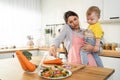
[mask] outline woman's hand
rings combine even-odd
[[[84,46],[84,50],[87,51],[94,52],[98,52],[99,50],[99,46],[93,46],[86,42],[85,42]]]
[[[93,52],[98,52],[99,50],[99,46],[94,46]]]
[[[90,45],[89,43],[85,42],[84,47],[83,46],[84,50],[89,52],[90,50],[90,52],[93,51],[94,47],[95,46]]]
[[[51,46],[49,50],[50,55],[56,57],[57,57],[57,47],[55,46]]]

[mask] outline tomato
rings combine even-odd
[[[59,70],[56,70],[57,75],[58,74],[59,74],[63,73]]]
[[[50,75],[50,71],[46,71],[44,74],[45,77],[49,77]]]

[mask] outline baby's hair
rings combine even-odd
[[[101,13],[100,9],[96,6],[92,6],[89,8],[88,9],[86,13],[86,16],[88,16],[92,14],[94,11],[98,16],[99,17],[100,17],[100,13]]]

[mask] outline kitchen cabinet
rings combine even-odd
[[[113,18],[113,19],[116,18],[120,19],[119,16],[120,18],[120,10],[119,3],[120,5],[120,0],[103,0],[103,19],[105,20],[109,20]]]
[[[42,15],[43,13],[42,18],[42,25],[44,26],[45,24],[58,23],[56,24],[61,23],[65,23],[63,17],[64,13],[67,11],[71,10],[77,13],[79,16],[81,24],[81,26],[86,26],[86,14],[85,16],[86,12],[86,11],[89,7],[95,5],[93,6],[98,6],[101,10],[102,8],[102,0],[69,0],[71,1],[67,0],[62,1],[64,0],[49,0],[51,1],[47,0],[43,0],[42,3],[42,8],[41,6],[42,10]],[[48,13],[49,11],[49,15]]]
[[[104,67],[108,68],[112,68],[116,70],[115,71],[114,74],[110,77],[111,78],[107,80],[119,80],[120,78],[120,58],[119,58],[105,57],[101,56],[101,58],[103,62]]]
[[[29,51],[32,55],[33,56],[38,56],[39,51],[37,50],[31,50],[33,51]]]
[[[5,54],[0,54],[0,59],[9,58],[13,58],[14,57],[14,53],[3,53]]]
[[[14,58],[15,52],[11,52],[13,53],[8,53],[0,54],[0,59],[9,58]],[[37,56],[39,52],[40,51],[35,50],[37,51],[28,51],[32,53],[32,56]]]
[[[36,48],[32,48],[34,49],[30,48],[32,49],[25,48],[21,48],[23,49],[10,49],[0,50],[0,59],[10,58],[14,58],[15,56],[15,51],[18,50],[28,50],[31,54],[32,52],[32,56],[38,56],[39,52],[40,51]]]

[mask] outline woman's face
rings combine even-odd
[[[69,18],[68,16],[67,24],[71,26],[71,28],[76,29],[80,28],[79,27],[79,18],[76,16],[70,16]]]

